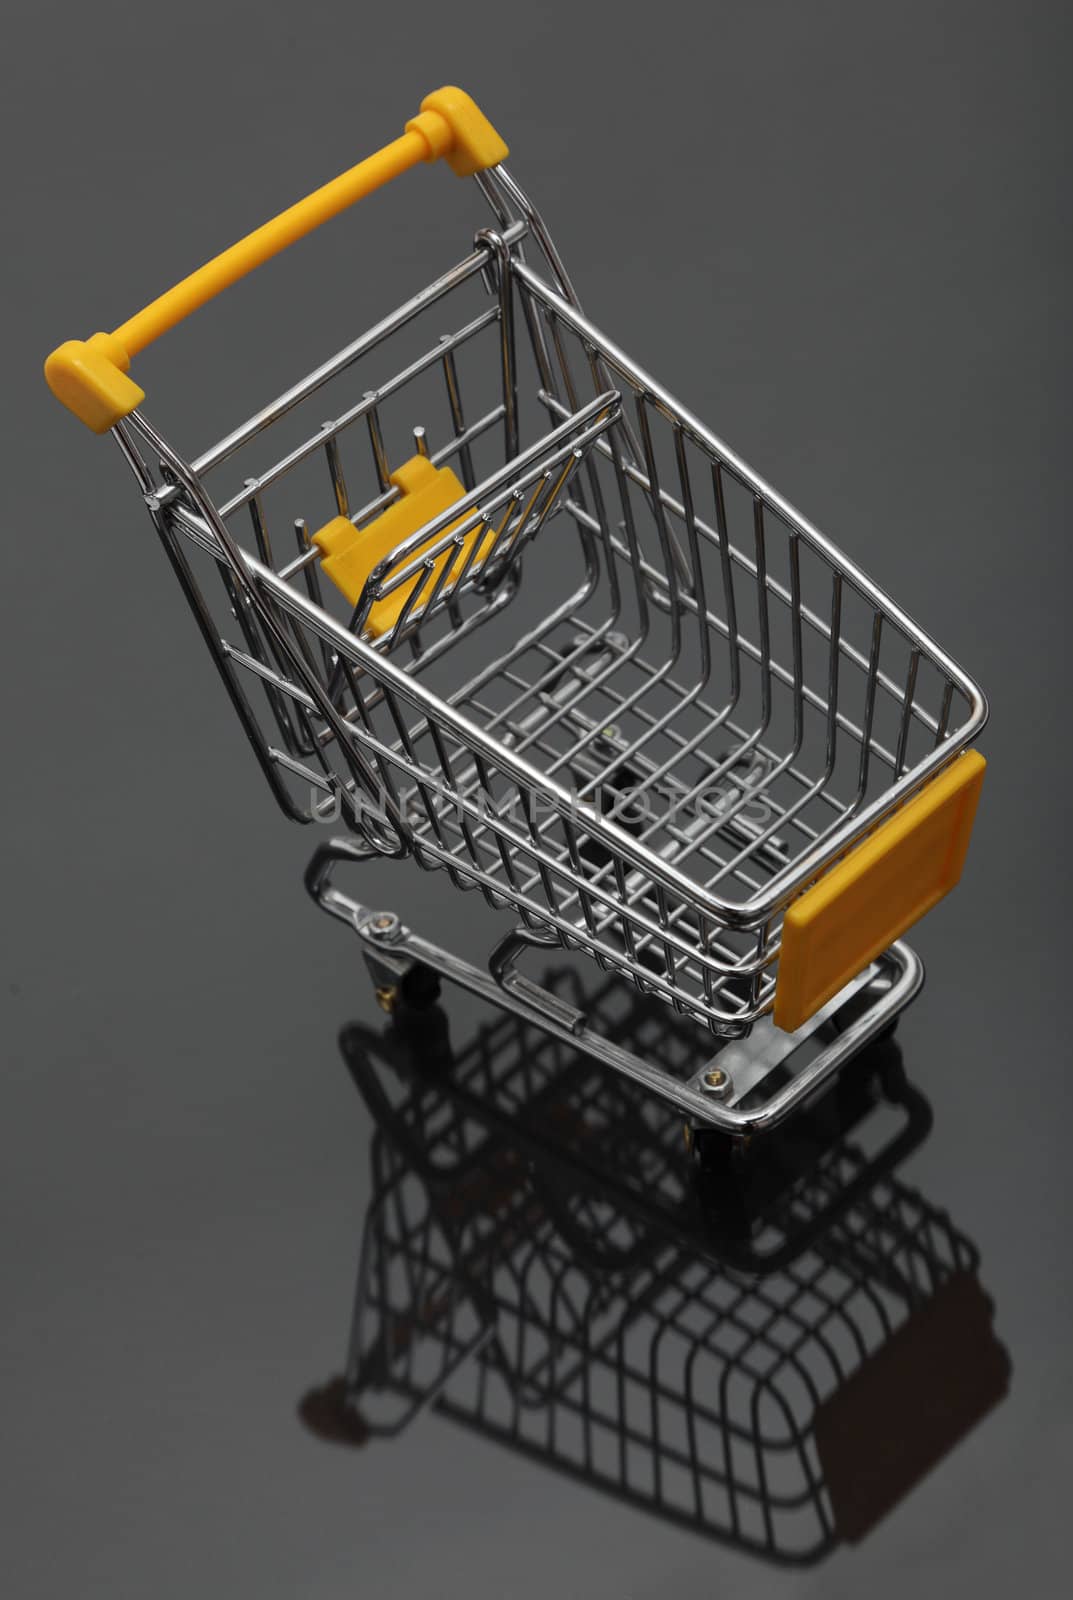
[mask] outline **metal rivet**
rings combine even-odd
[[[726,1071],[718,1067],[713,1067],[703,1074],[702,1087],[712,1093],[724,1093],[730,1088],[730,1077]]]

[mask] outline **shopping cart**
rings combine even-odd
[[[468,96],[450,87],[429,95],[401,138],[250,235],[116,329],[59,347],[45,365],[53,392],[96,432],[111,431],[132,472],[268,783],[287,815],[306,822],[342,821],[347,840],[317,854],[308,881],[321,903],[356,927],[380,975],[383,1004],[414,998],[428,967],[545,1023],[676,1104],[690,1120],[743,1132],[773,1124],[895,1017],[919,983],[919,965],[897,940],[958,881],[985,763],[968,745],[987,719],[983,694],[948,655],[850,561],[587,320],[543,220],[503,165],[507,147]],[[226,286],[410,166],[440,157],[478,185],[492,215],[463,259],[199,456],[180,455],[145,418],[130,358]],[[620,1049],[522,975],[516,963],[531,944],[577,949],[711,1030],[714,1055],[683,1081]],[[337,860],[409,856],[518,919],[484,971],[412,935],[392,913],[368,910],[333,883]],[[851,1023],[792,1072],[784,1064],[853,1000]],[[875,961],[889,947],[900,976],[889,982]]]

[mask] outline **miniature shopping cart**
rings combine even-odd
[[[45,365],[53,392],[96,432],[112,432],[132,472],[271,790],[292,819],[343,825],[346,841],[317,854],[308,882],[320,901],[362,936],[384,1005],[416,1004],[430,968],[535,1018],[676,1104],[690,1120],[744,1133],[774,1123],[896,1017],[919,983],[919,966],[898,939],[958,881],[985,763],[969,745],[987,718],[984,697],[962,670],[854,565],[588,321],[542,219],[503,165],[507,146],[466,94],[445,88],[429,96],[401,138],[250,235],[116,329],[59,347]],[[440,157],[477,184],[491,211],[467,255],[221,440],[194,457],[177,452],[145,418],[130,358],[226,286],[405,169]],[[517,970],[530,945],[578,950],[709,1029],[713,1054],[684,1080],[617,1046]],[[409,857],[517,919],[485,969],[466,963],[343,893],[332,879],[340,858]],[[852,1002],[852,1018],[831,1043],[823,1025]]]

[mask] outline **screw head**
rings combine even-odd
[[[729,1074],[723,1069],[717,1066],[709,1069],[702,1075],[701,1084],[702,1088],[712,1094],[724,1095],[730,1090],[731,1082]]]
[[[365,925],[371,936],[377,939],[388,939],[399,930],[399,919],[395,914],[388,912],[379,912],[371,916]]]

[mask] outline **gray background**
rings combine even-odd
[[[1041,3],[532,5],[124,4],[15,5],[6,12],[3,458],[5,759],[0,1382],[0,1589],[11,1595],[808,1595],[1067,1593],[1067,1491],[1073,1464],[1070,1247],[1067,872],[1068,7]],[[313,841],[275,815],[115,453],[58,410],[39,379],[41,357],[58,340],[114,325],[170,280],[397,131],[427,88],[454,80],[475,92],[512,143],[514,169],[544,209],[591,314],[931,627],[991,693],[990,770],[966,883],[918,934],[932,982],[903,1028],[907,1065],[934,1101],[936,1132],[905,1173],[975,1238],[1015,1369],[1011,1397],[860,1547],[811,1572],[783,1574],[670,1529],[430,1418],[395,1445],[351,1455],[314,1442],[294,1420],[297,1396],[340,1366],[370,1131],[335,1053],[336,1029],[371,1003],[347,936],[305,903],[298,876]],[[465,249],[474,220],[446,174],[428,171],[279,262],[141,360],[154,416],[193,452]],[[447,884],[387,865],[368,871],[365,889],[434,935],[460,937]],[[488,930],[467,898],[475,954]]]

